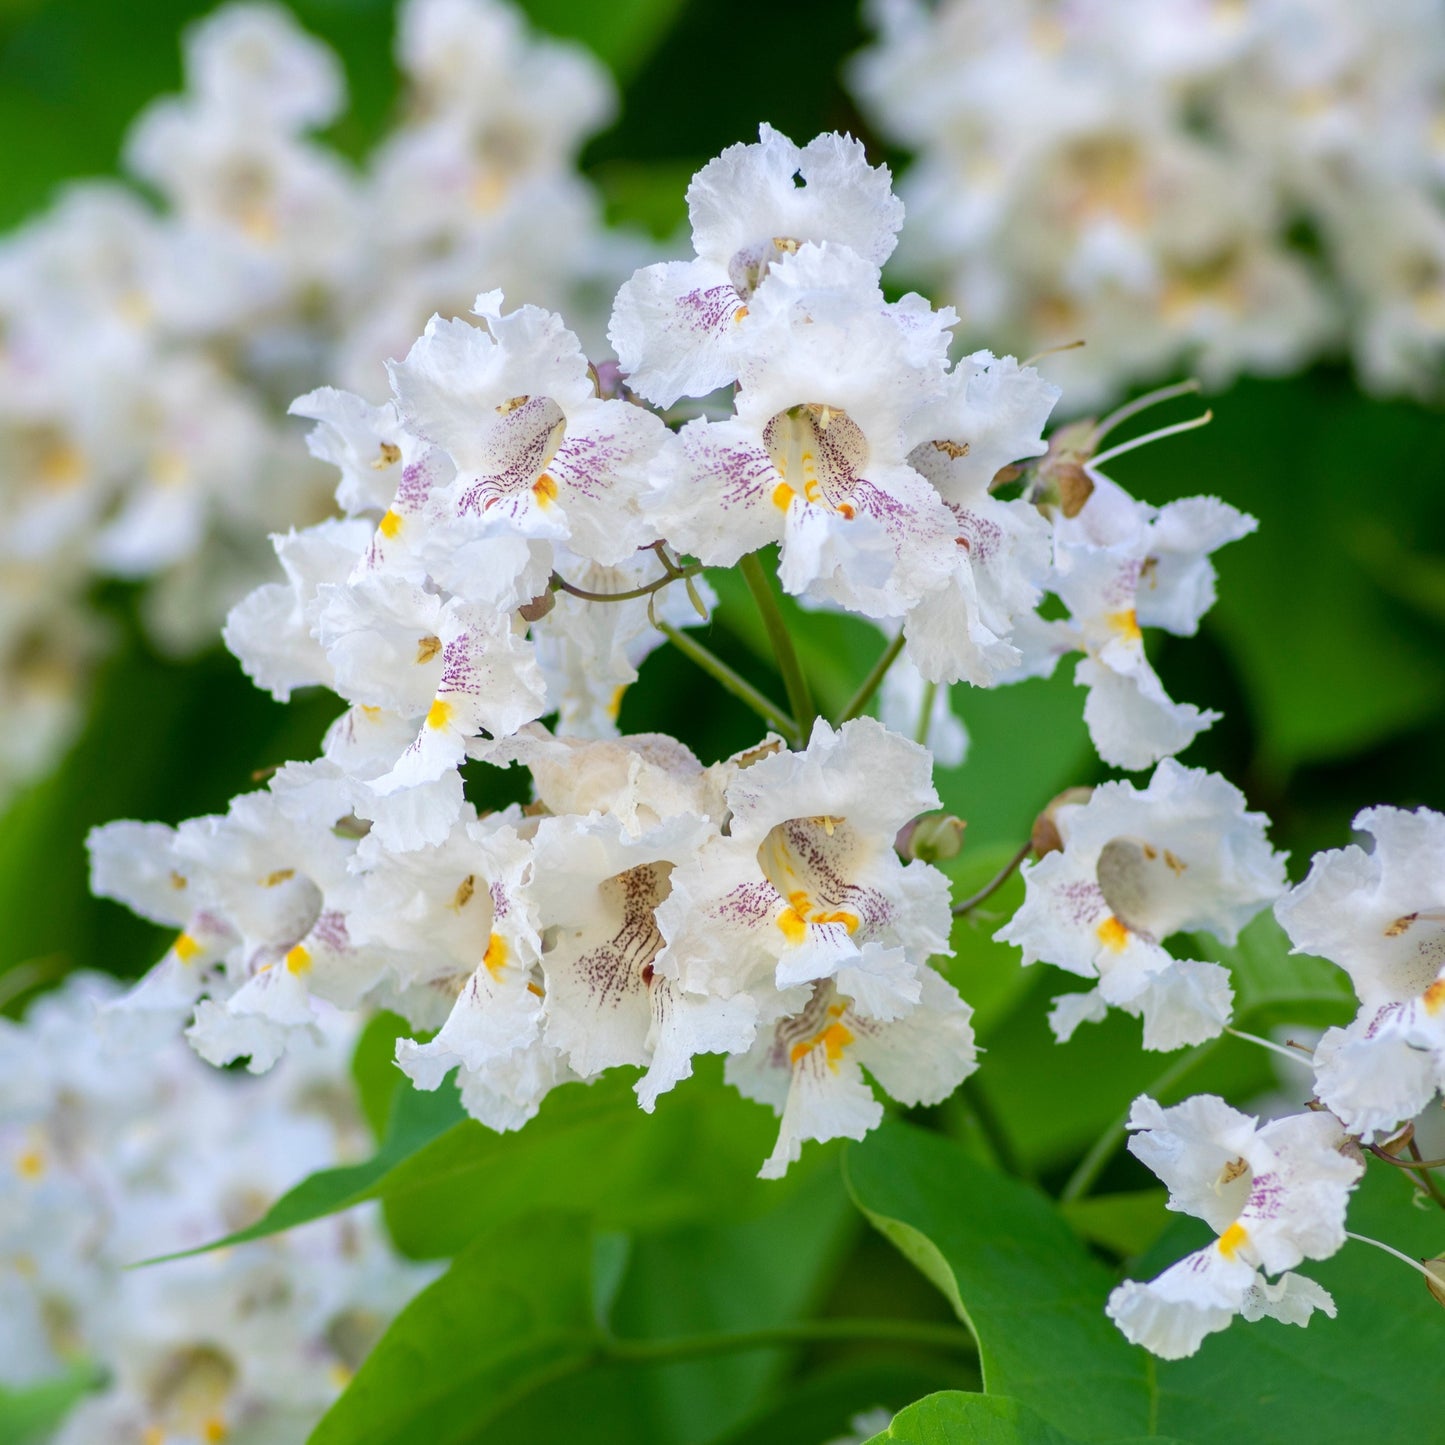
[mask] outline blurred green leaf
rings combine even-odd
[[[864,1445],[956,1445],[964,1440],[974,1445],[1074,1445],[1074,1438],[1061,1434],[1034,1412],[1015,1400],[1003,1396],[951,1391],[931,1395],[900,1412],[885,1431],[871,1437]]]
[[[1290,941],[1270,910],[1263,912],[1243,930],[1235,947],[1225,949],[1209,936],[1194,936],[1189,956],[1219,962],[1229,967],[1235,990],[1234,1020],[1242,1026],[1258,1028],[1280,1023],[1322,1026],[1347,1023],[1359,1007],[1347,974],[1336,965],[1309,955],[1290,953]]]
[[[627,79],[641,68],[672,26],[685,0],[614,0],[604,5],[592,0],[522,0],[522,7],[537,25],[551,33],[581,41],[605,61],[620,78]]]
[[[100,1382],[94,1367],[81,1361],[64,1375],[25,1387],[0,1387],[0,1440],[7,1445],[42,1445],[81,1398],[97,1388]]]
[[[592,1244],[584,1219],[544,1215],[530,1219],[523,1230],[510,1222],[474,1241],[445,1274],[402,1311],[310,1437],[311,1445],[394,1445],[425,1440],[428,1445],[455,1445],[483,1439],[487,1423],[519,1398],[582,1366],[596,1347],[590,1304]]]
[[[872,1222],[939,1287],[978,1339],[985,1389],[1032,1407],[1050,1426],[1085,1441],[1105,1441],[1146,1432],[1150,1423],[1149,1372],[1102,1312],[1113,1279],[1086,1251],[1046,1198],[1023,1183],[979,1166],[954,1144],[910,1127],[890,1123],[845,1153],[845,1171],[854,1200]]]

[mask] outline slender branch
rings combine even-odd
[[[1376,1157],[1398,1168],[1406,1170],[1428,1170],[1445,1167],[1445,1158],[1428,1160],[1400,1160],[1375,1144],[1365,1144],[1365,1148]]]
[[[796,732],[798,743],[806,745],[816,714],[807,680],[799,662],[787,625],[757,554],[752,552],[741,559],[740,569],[762,617],[787,694],[790,708],[796,720]]]
[[[650,1364],[794,1345],[858,1340],[912,1344],[943,1351],[975,1353],[977,1346],[971,1333],[963,1327],[896,1319],[824,1319],[737,1332],[647,1340],[604,1337],[598,1348],[605,1361]]]
[[[937,684],[929,681],[924,687],[914,740],[921,745],[925,745],[930,731],[935,700],[937,693]]]
[[[681,569],[675,569],[648,584],[618,592],[601,593],[580,588],[569,582],[558,573],[552,573],[551,584],[553,588],[587,601],[598,602],[619,602],[648,596],[661,590],[673,582],[696,575],[704,569],[699,564]]]
[[[1126,1110],[1099,1137],[1066,1182],[1059,1197],[1061,1203],[1070,1203],[1086,1196],[1117,1151],[1127,1132],[1127,1122],[1130,1111]],[[1220,1040],[1215,1038],[1196,1046],[1178,1059],[1141,1092],[1157,1099],[1175,1087],[1212,1051]]]
[[[711,651],[688,635],[662,619],[657,619],[656,626],[681,652],[716,680],[729,692],[747,705],[766,722],[790,739],[797,739],[797,725],[791,717]]]
[[[1438,1183],[1428,1169],[1422,1169],[1416,1174],[1411,1176],[1418,1186],[1423,1186],[1424,1190],[1437,1205],[1445,1210],[1445,1197],[1442,1193]],[[1412,1137],[1406,1145],[1414,1161],[1418,1166],[1425,1163],[1418,1145]]]
[[[839,719],[840,724],[861,715],[876,692],[886,674],[903,650],[904,638],[901,631],[883,651],[846,706]]]
[[[955,905],[952,910],[954,916],[962,916],[985,901],[1006,884],[1009,879],[1028,856],[1032,848],[1032,840],[1028,840],[1009,861],[985,886],[965,900]]]

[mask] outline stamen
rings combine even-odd
[[[1186,381],[1159,388],[1121,406],[1097,423],[1093,435],[1093,442],[1095,446],[1126,420],[1157,405],[1180,396],[1198,392],[1202,383],[1196,378],[1191,378]]]
[[[1291,1047],[1283,1046],[1258,1036],[1226,1025],[1225,1032],[1283,1056],[1295,1062],[1312,1066],[1313,1052],[1298,1045]]]
[[[1211,409],[1199,417],[1151,432],[1125,442],[1093,457],[1088,464],[1092,468],[1096,469],[1119,456],[1155,441],[1197,429],[1209,423],[1214,417]]]
[[[1371,1245],[1395,1257],[1420,1273],[1433,1285],[1439,1283],[1438,1277],[1432,1274],[1423,1263],[1385,1243],[1346,1229],[1345,1233],[1348,1238]]]

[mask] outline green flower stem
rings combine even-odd
[[[1126,1136],[1129,1110],[1125,1110],[1103,1133],[1080,1162],[1065,1184],[1059,1196],[1060,1203],[1071,1203],[1083,1197],[1090,1191]],[[1196,1046],[1177,1059],[1141,1092],[1158,1099],[1180,1083],[1219,1044],[1219,1037]]]
[[[798,733],[797,725],[791,717],[702,644],[669,623],[659,619],[656,624],[659,630],[686,656],[719,682],[726,690],[746,704],[766,722],[791,740],[796,740]]]
[[[651,1364],[788,1346],[852,1341],[909,1344],[952,1353],[976,1353],[977,1345],[967,1328],[898,1319],[823,1319],[746,1331],[646,1340],[605,1337],[598,1345],[603,1358],[609,1362]]]
[[[926,745],[937,691],[937,683],[927,682],[924,688],[918,721],[914,739],[919,745]]]
[[[763,620],[787,694],[790,708],[796,720],[796,739],[799,745],[806,745],[817,715],[806,677],[799,662],[787,625],[758,555],[754,553],[743,557],[739,566]]]
[[[847,705],[839,719],[840,724],[861,715],[880,685],[885,675],[901,653],[904,645],[904,639],[901,631],[884,650]]]

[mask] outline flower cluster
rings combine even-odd
[[[594,361],[557,314],[484,291],[470,320],[434,316],[390,374],[386,401],[324,386],[299,398],[314,454],[338,470],[338,516],[273,538],[284,573],[232,609],[225,637],[249,674],[277,697],[320,684],[347,703],[314,761],[288,764],[222,814],[178,826],[117,822],[92,835],[93,887],[178,932],[164,959],[114,1011],[118,1020],[179,1019],[206,1060],[264,1071],[341,1009],[385,1005],[411,1023],[396,1060],[419,1089],[455,1078],[467,1112],[498,1131],[524,1127],[554,1087],[631,1066],[644,1110],[691,1074],[696,1055],[724,1054],[730,1082],[781,1119],[764,1176],[783,1174],[808,1140],[863,1136],[883,1115],[873,1084],[906,1105],[942,1102],[978,1064],[969,1006],[933,962],[950,954],[950,883],[917,840],[948,833],[919,821],[938,807],[930,750],[862,712],[895,659],[879,710],[957,757],[964,743],[946,703],[948,684],[1004,685],[1078,651],[1085,717],[1102,761],[1154,776],[1061,796],[1035,827],[1023,905],[998,936],[1095,984],[1058,1001],[1051,1021],[1060,1040],[1114,1006],[1141,1018],[1146,1049],[1204,1043],[1228,1027],[1234,988],[1200,934],[1225,944],[1286,891],[1284,863],[1232,784],[1172,760],[1214,716],[1170,701],[1146,658],[1144,627],[1191,635],[1215,596],[1214,549],[1251,531],[1253,520],[1209,496],[1150,507],[1106,476],[1108,435],[1152,399],[1041,435],[1058,393],[1029,367],[982,352],[949,361],[954,315],[913,294],[889,301],[879,280],[902,220],[888,177],[849,137],[825,134],[800,147],[769,127],[701,169],[689,191],[695,258],[641,268],[618,291],[609,329],[619,362]],[[1331,855],[1279,909],[1300,944],[1342,950],[1368,1015],[1320,1044],[1322,1111],[1263,1125],[1209,1097],[1170,1110],[1137,1101],[1135,1152],[1168,1183],[1173,1204],[1214,1224],[1220,1241],[1149,1284],[1123,1285],[1110,1310],[1125,1332],[1163,1355],[1187,1353],[1238,1313],[1303,1321],[1329,1297],[1288,1271],[1339,1248],[1360,1135],[1421,1107],[1443,1080],[1431,1026],[1442,967],[1438,820],[1378,814],[1382,856]],[[673,736],[619,732],[622,695],[667,640],[750,704],[771,728],[753,747],[707,765]],[[768,571],[801,604],[865,617],[885,635],[869,684],[836,723],[816,716]],[[690,630],[716,602],[702,572],[738,565],[762,613],[788,694],[786,709],[732,671]],[[529,802],[485,812],[467,792],[478,772],[524,769]],[[1388,1093],[1400,1050],[1413,1050],[1409,1087]]]
[[[854,88],[884,132],[918,156],[903,190],[915,224],[903,262],[954,300],[977,333],[1029,351],[1085,339],[1085,349],[1056,360],[1074,406],[1086,406],[1183,361],[1214,384],[1244,371],[1278,373],[1346,343],[1366,384],[1393,392],[1419,389],[1434,371],[1445,335],[1445,203],[1438,120],[1445,100],[1445,9],[1435,0],[1381,7],[1279,0],[1157,6],[1145,0],[1060,6],[1040,0],[1000,8],[980,0],[877,0],[872,9],[881,37],[852,67]]]
[[[765,126],[758,143],[733,147],[698,173],[689,192],[697,259],[643,268],[619,292],[611,326],[626,384],[603,378],[556,314],[482,294],[472,322],[434,317],[403,359],[389,364],[392,398],[381,404],[325,387],[292,407],[317,421],[311,448],[338,468],[341,517],[275,538],[286,579],[260,588],[232,611],[225,637],[252,677],[283,700],[296,686],[324,684],[348,702],[315,763],[290,765],[222,816],[180,826],[114,824],[94,838],[95,887],[182,931],[130,1006],[194,1012],[191,1041],[211,1061],[270,1066],[316,1006],[386,1001],[435,1038],[403,1043],[398,1059],[421,1087],[434,1088],[454,1068],[469,1111],[496,1128],[518,1128],[555,1084],[637,1064],[644,1107],[690,1072],[695,1053],[727,1053],[732,1080],[783,1116],[769,1172],[781,1172],[804,1139],[860,1135],[881,1117],[860,1068],[904,1102],[939,1101],[975,1066],[967,1006],[927,961],[949,950],[948,883],[934,867],[894,852],[899,829],[937,805],[928,752],[865,717],[834,726],[771,711],[785,733],[710,769],[670,737],[615,737],[620,700],[649,650],[699,618],[702,567],[730,567],[776,543],[781,586],[808,603],[860,613],[896,635],[917,680],[996,682],[1047,668],[1063,650],[1082,648],[1089,716],[1103,756],[1141,766],[1183,745],[1208,718],[1166,699],[1143,654],[1140,621],[1191,631],[1213,595],[1209,550],[1251,524],[1212,498],[1158,510],[1133,500],[1099,471],[1098,430],[1048,449],[1039,434],[1057,393],[1028,368],[981,353],[949,365],[951,316],[914,295],[887,302],[878,277],[902,217],[887,178],[849,138],[825,134],[801,148]],[[534,804],[480,817],[464,795],[467,760],[530,770]],[[637,397],[665,406],[733,384],[733,401],[672,430]],[[1046,590],[1063,597],[1068,621],[1037,616]]]
[[[37,1002],[24,1023],[0,1022],[0,1074],[5,1082],[0,1137],[8,1174],[0,1215],[1,1380],[19,1388],[82,1366],[105,1372],[105,1383],[75,1406],[55,1437],[60,1445],[127,1440],[204,1444],[228,1438],[299,1439],[315,1424],[400,1305],[426,1279],[423,1271],[393,1259],[369,1215],[318,1221],[287,1235],[146,1269],[127,1268],[147,1258],[206,1245],[253,1222],[298,1175],[361,1153],[364,1133],[342,1081],[353,1030],[333,1016],[287,1069],[264,1080],[237,1079],[205,1070],[177,1037],[126,1038],[103,1013],[118,987],[99,975],[74,975],[61,991]]]
[[[609,79],[581,49],[532,37],[503,0],[409,0],[401,7],[398,59],[405,81],[404,115],[358,170],[313,137],[343,106],[342,76],[333,55],[273,5],[233,4],[194,28],[186,39],[186,92],[154,103],[137,119],[124,149],[127,168],[161,203],[155,208],[122,181],[81,184],[0,246],[0,487],[7,518],[0,553],[0,792],[46,768],[77,722],[85,677],[107,638],[86,594],[99,577],[146,582],[142,614],[153,639],[171,651],[209,644],[225,611],[266,573],[265,534],[326,516],[332,482],[281,413],[295,393],[330,378],[374,389],[382,359],[404,348],[433,310],[469,306],[478,274],[502,280],[517,297],[583,307],[595,277],[615,281],[636,263],[638,244],[601,232],[598,201],[576,171],[576,153],[614,108]]]

